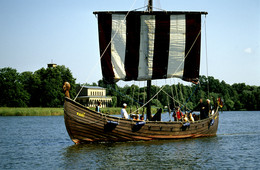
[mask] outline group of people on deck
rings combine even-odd
[[[205,119],[209,117],[209,113],[210,115],[212,112],[210,101],[208,98],[206,104],[203,103],[203,99],[200,99],[200,101],[198,105],[189,112],[187,112],[184,114],[181,112],[180,107],[177,107],[174,113],[173,114],[174,120],[179,121],[186,121],[184,122],[190,121],[195,122],[193,121]],[[191,113],[194,111],[200,111],[200,113],[199,115],[193,114]]]
[[[186,122],[191,121],[193,122],[199,120],[205,119],[209,117],[209,116],[212,112],[210,101],[208,98],[206,104],[203,103],[203,99],[200,99],[200,100],[199,104],[195,107],[189,112],[186,112],[184,115],[181,111],[180,107],[177,107],[174,113],[173,114],[174,119],[177,121],[182,121]],[[123,107],[121,110],[121,117],[124,118],[129,119],[129,116],[126,110],[127,104],[125,103],[124,102]],[[133,116],[133,120],[137,120],[143,120],[143,118],[141,115],[140,119],[138,114]],[[194,111],[200,111],[200,113],[199,115],[193,114],[191,113]]]
[[[210,100],[208,99],[206,100],[206,104],[203,103],[203,98],[202,100],[201,98],[199,103],[191,112],[195,111],[193,110],[200,111],[200,119],[204,119],[209,117],[209,113],[210,115],[212,111],[211,108]]]
[[[186,122],[191,121],[193,122],[199,120],[205,119],[209,117],[209,116],[212,112],[210,101],[208,98],[206,104],[203,103],[203,99],[200,99],[200,103],[189,112],[186,112],[184,115],[181,111],[181,107],[177,107],[175,111],[173,112],[173,116],[175,121],[182,121]],[[129,116],[126,110],[128,104],[124,103],[122,108],[121,111],[121,117],[127,119],[129,119]],[[140,119],[138,114],[132,116],[133,120],[144,120],[144,116],[140,116]],[[100,111],[101,102],[98,102],[96,109],[97,112],[101,112]],[[194,111],[200,111],[200,115],[192,114],[193,110]]]

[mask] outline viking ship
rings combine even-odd
[[[151,80],[173,78],[178,78],[188,82],[198,83],[200,66],[201,30],[201,15],[206,15],[206,12],[152,11],[152,0],[148,2],[148,11],[108,11],[94,12],[98,19],[99,39],[101,67],[104,81],[108,83],[113,83],[120,80],[127,81],[147,81],[148,90],[151,84]],[[67,131],[71,139],[75,143],[108,142],[137,141],[140,140],[146,141],[153,140],[189,138],[215,136],[218,128],[219,114],[218,107],[215,107],[211,114],[206,118],[201,120],[187,122],[181,121],[162,121],[151,117],[149,100],[145,105],[148,105],[146,120],[142,121],[117,117],[94,111],[65,96],[64,111],[64,118]]]

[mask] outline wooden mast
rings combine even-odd
[[[149,101],[151,98],[151,80],[147,80],[147,101]],[[150,120],[151,120],[151,102],[148,102],[147,104],[147,119]],[[154,1],[150,0],[148,2],[148,11],[151,12],[152,10],[152,6],[153,2]]]
[[[150,13],[153,9],[151,8],[153,8],[152,4],[153,6],[153,2],[154,1],[150,0],[148,2],[148,10]]]

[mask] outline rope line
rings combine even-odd
[[[207,84],[208,96],[208,100],[209,98],[209,82],[210,84],[208,77],[208,62],[207,47],[207,40],[206,25],[206,14],[205,17],[205,45],[206,59],[206,65],[207,79]]]
[[[152,97],[150,99],[150,100],[149,100],[144,104],[142,105],[144,106],[142,106],[131,113],[131,114],[136,112],[147,105],[150,101],[151,103],[151,100],[152,100],[162,91],[165,86],[164,84],[159,91]]]
[[[166,92],[167,91],[162,90],[162,92],[163,92],[173,100],[180,105],[182,105],[182,103],[178,100],[175,99]]]
[[[118,93],[124,97],[125,97],[137,103],[142,104],[144,103],[138,101],[133,98],[132,98],[127,95],[126,95],[119,91],[110,86],[108,87]]]
[[[184,62],[191,50],[195,44],[198,38],[201,34],[201,28],[193,43],[189,50],[185,56],[184,59],[179,65],[175,71],[173,75],[175,74],[180,67]],[[164,84],[157,93],[152,97],[150,97],[152,98],[148,101],[142,106],[133,112],[132,113],[136,112],[137,111],[147,105],[147,103],[149,103],[153,98],[154,100],[154,96],[155,98],[160,92],[161,91],[162,91],[165,86]],[[205,20],[204,23],[205,25]]]
[[[185,61],[190,52],[195,44],[197,40],[201,34],[201,28],[193,43],[186,55],[185,55],[183,60],[179,65],[176,70],[171,78],[175,76],[173,75],[176,74],[177,71],[180,67]],[[139,110],[148,104],[152,100],[162,91],[165,86],[164,84],[154,96],[150,98],[150,100],[145,103],[144,104],[137,101],[135,102],[142,104],[144,105],[142,106],[133,112],[131,113],[133,113]],[[101,60],[108,48],[111,44],[112,41],[118,32],[120,27],[121,26],[119,26],[115,33],[108,44],[100,57],[100,61]],[[83,85],[74,99],[74,102],[82,90],[84,85],[83,83]],[[126,19],[126,18],[130,12],[132,10],[129,10],[124,18],[124,22]],[[91,71],[92,73],[94,69],[95,67],[96,69],[96,67],[98,63],[98,61],[95,66]],[[136,1],[137,0],[135,0],[131,8],[130,9],[132,8]],[[205,25],[206,21],[206,19],[204,22]],[[127,96],[130,100],[131,98]],[[88,75],[92,75],[94,74],[90,74]],[[190,99],[189,97],[188,101]],[[187,103],[186,101],[185,105]],[[172,97],[171,98],[174,100]],[[132,100],[134,100],[133,98]]]
[[[182,65],[189,54],[191,50],[195,44],[198,38],[201,34],[201,28],[193,43],[189,50],[185,56],[184,59],[179,65],[173,75],[175,74],[180,67]],[[141,107],[139,109],[147,105],[147,103],[149,103],[155,96],[159,94],[160,90],[161,92],[162,90],[165,86],[164,84],[159,91],[152,97],[150,97],[152,98],[148,101]],[[138,109],[135,111],[134,111],[135,113]],[[205,20],[204,23],[205,25]]]
[[[87,78],[86,83],[84,83],[82,87],[80,89],[76,96],[73,100],[75,101],[78,96],[82,90],[84,85],[85,85],[90,77],[90,76],[95,75],[91,73],[96,69],[96,68],[98,64],[98,63],[97,61],[94,67],[93,66],[88,77]],[[108,44],[100,57],[100,62],[102,58],[107,50],[111,44],[111,43],[117,34],[119,30],[119,28],[120,28],[122,24],[120,24],[118,28]],[[126,18],[128,15],[132,10],[131,10],[136,2],[136,0],[135,0],[131,7],[128,11],[126,15],[127,16],[125,16],[123,21],[125,22],[126,20]]]
[[[194,89],[192,93],[188,99],[186,101],[181,107],[180,109],[182,109],[187,103],[191,98],[195,92],[197,88],[198,86],[199,88],[199,82]],[[188,109],[190,109],[189,107]],[[187,107],[186,106],[186,108],[187,108]]]

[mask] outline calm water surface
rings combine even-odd
[[[220,122],[218,132],[216,137],[192,139],[180,140],[166,140],[160,141],[138,142],[107,143],[95,144],[74,145],[71,141],[66,131],[63,116],[37,117],[0,117],[0,169],[220,169],[260,169],[260,111],[256,112],[226,112],[220,113]]]

